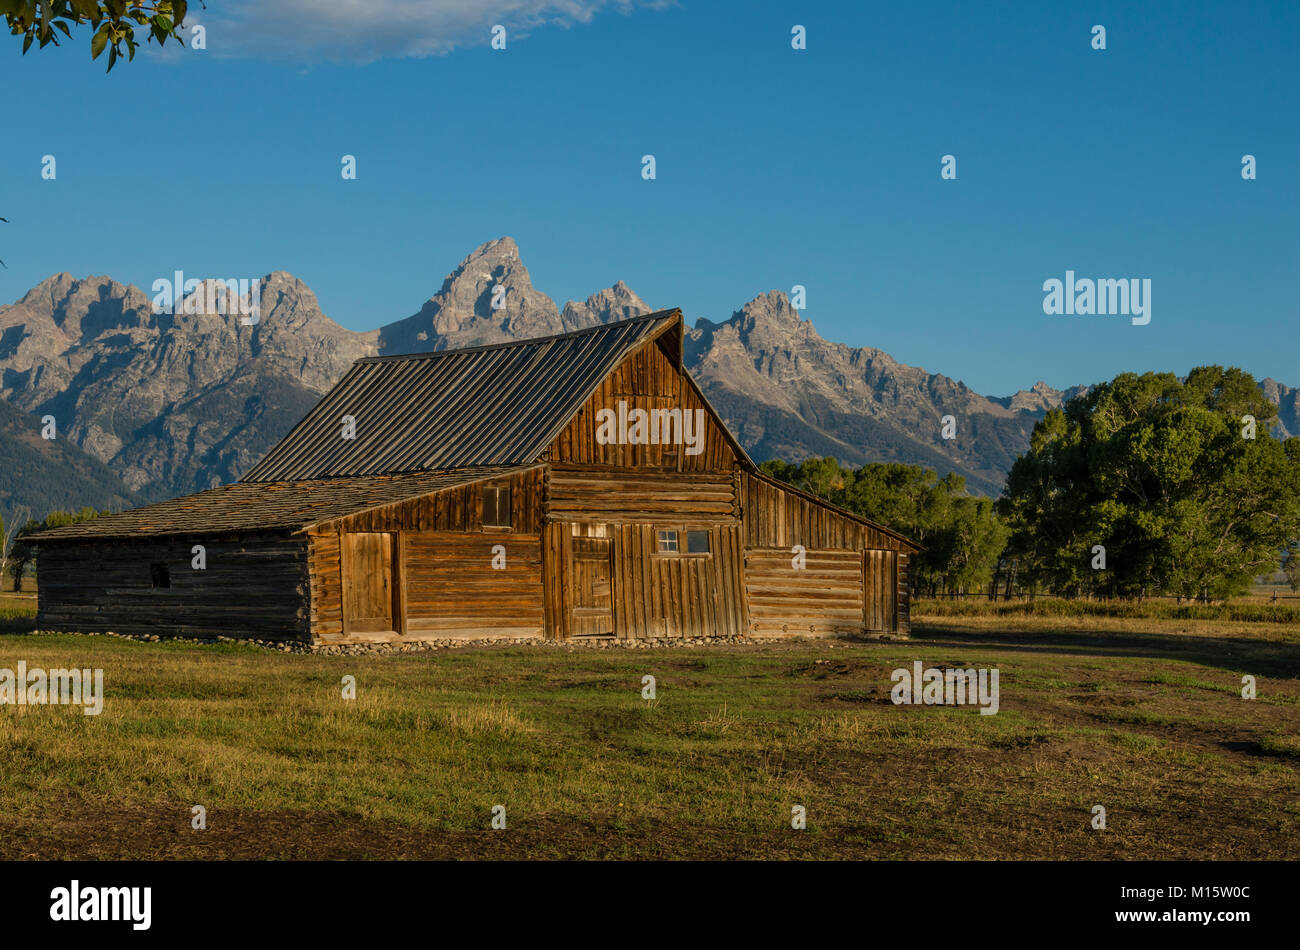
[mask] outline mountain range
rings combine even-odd
[[[562,308],[534,287],[514,241],[506,236],[477,247],[414,313],[367,332],[348,331],[327,316],[307,284],[279,270],[261,279],[259,321],[247,325],[238,314],[154,312],[152,298],[141,289],[106,278],[55,274],[0,311],[0,397],[17,412],[0,413],[0,438],[44,452],[39,461],[48,477],[63,481],[80,500],[59,505],[113,507],[172,497],[236,480],[292,427],[357,358],[462,347],[560,333],[635,316],[653,309],[621,280],[581,302],[569,301]],[[1007,397],[987,397],[948,377],[899,363],[881,349],[852,347],[823,339],[780,290],[756,296],[722,323],[700,318],[686,334],[686,366],[755,460],[831,455],[848,464],[895,460],[960,473],[973,491],[996,495],[1015,456],[1026,448],[1034,424],[1047,410],[1087,388],[1057,390],[1040,383]],[[1279,406],[1279,434],[1300,434],[1300,390],[1266,378],[1260,389]],[[21,502],[37,512],[51,500],[9,481],[0,487],[0,502],[10,509]],[[45,414],[57,419],[58,445],[34,446],[28,436]],[[958,420],[957,438],[943,440],[939,419],[949,413]],[[60,475],[66,466],[81,482]]]

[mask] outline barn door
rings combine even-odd
[[[393,579],[393,562],[394,536],[389,533],[366,532],[362,533],[344,533],[343,538],[343,594],[345,634],[394,631],[393,616],[394,592]]]
[[[573,564],[572,611],[568,633],[573,636],[613,635],[611,548],[609,538],[573,537],[572,542]]]
[[[893,551],[867,550],[864,554],[864,627],[867,631],[890,632],[896,629],[897,566],[897,553]]]

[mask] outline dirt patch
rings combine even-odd
[[[220,809],[208,812],[208,829],[196,832],[174,805],[96,806],[81,804],[42,815],[39,822],[20,822],[12,816],[0,816],[0,860],[362,860],[681,859],[704,860],[843,859],[881,857],[864,846],[862,834],[828,836],[795,831],[739,832],[732,828],[623,820],[617,815],[595,815],[583,820],[546,816],[513,821],[508,829],[478,831],[423,829],[353,816]]]

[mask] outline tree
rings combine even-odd
[[[96,59],[107,49],[109,53],[107,69],[111,69],[122,54],[133,60],[138,44],[136,27],[147,27],[146,41],[164,45],[169,37],[184,46],[181,31],[187,12],[187,0],[40,0],[0,0],[0,9],[13,36],[23,36],[22,50],[25,55],[35,41],[43,48],[50,44],[59,45],[58,32],[71,39],[70,26],[88,23],[92,26],[91,51],[92,59]]]
[[[1197,367],[1182,381],[1170,373],[1122,374],[1049,413],[1035,426],[1029,451],[1015,461],[998,507],[1011,526],[1010,550],[1035,583],[1043,583],[1059,593],[1138,597],[1164,592],[1185,598],[1222,599],[1247,589],[1254,576],[1278,564],[1279,552],[1300,537],[1300,440],[1277,441],[1267,430],[1277,411],[1250,376],[1237,368]],[[1104,549],[1105,570],[1094,569],[1094,552]],[[1255,419],[1253,431],[1242,421],[1247,414]]]
[[[24,540],[24,535],[42,527],[41,523],[29,518],[17,536],[10,552],[8,563],[9,572],[13,582],[13,591],[21,592],[23,579],[30,564],[35,557],[35,549]]]
[[[793,464],[777,459],[763,464],[762,469],[769,475],[819,495],[855,513],[886,526],[924,545],[924,550],[912,558],[910,576],[913,589],[963,591],[982,587],[989,583],[1006,543],[1007,531],[989,499],[969,495],[962,477],[952,472],[940,478],[934,470],[897,463],[871,463],[854,470],[841,467],[834,458],[820,458]]]
[[[13,512],[13,522],[7,524],[0,514],[0,578],[4,574],[9,561],[11,544],[16,527],[27,519],[28,509],[21,507]]]
[[[1283,566],[1284,574],[1293,592],[1300,592],[1300,542],[1296,542],[1286,553],[1285,560]]]

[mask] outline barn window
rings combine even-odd
[[[678,553],[679,549],[678,544],[678,532],[675,530],[660,530],[658,533],[658,540],[657,547],[658,553],[665,554],[673,554]]]
[[[710,553],[710,543],[709,532],[706,530],[689,530],[687,533],[687,548],[686,550],[688,554],[705,554]]]
[[[510,528],[512,524],[511,511],[511,492],[509,484],[499,486],[484,486],[483,491],[483,516],[482,523],[484,527]]]
[[[152,587],[156,589],[161,589],[170,588],[170,575],[168,566],[160,563],[155,563],[150,565],[150,572]]]

